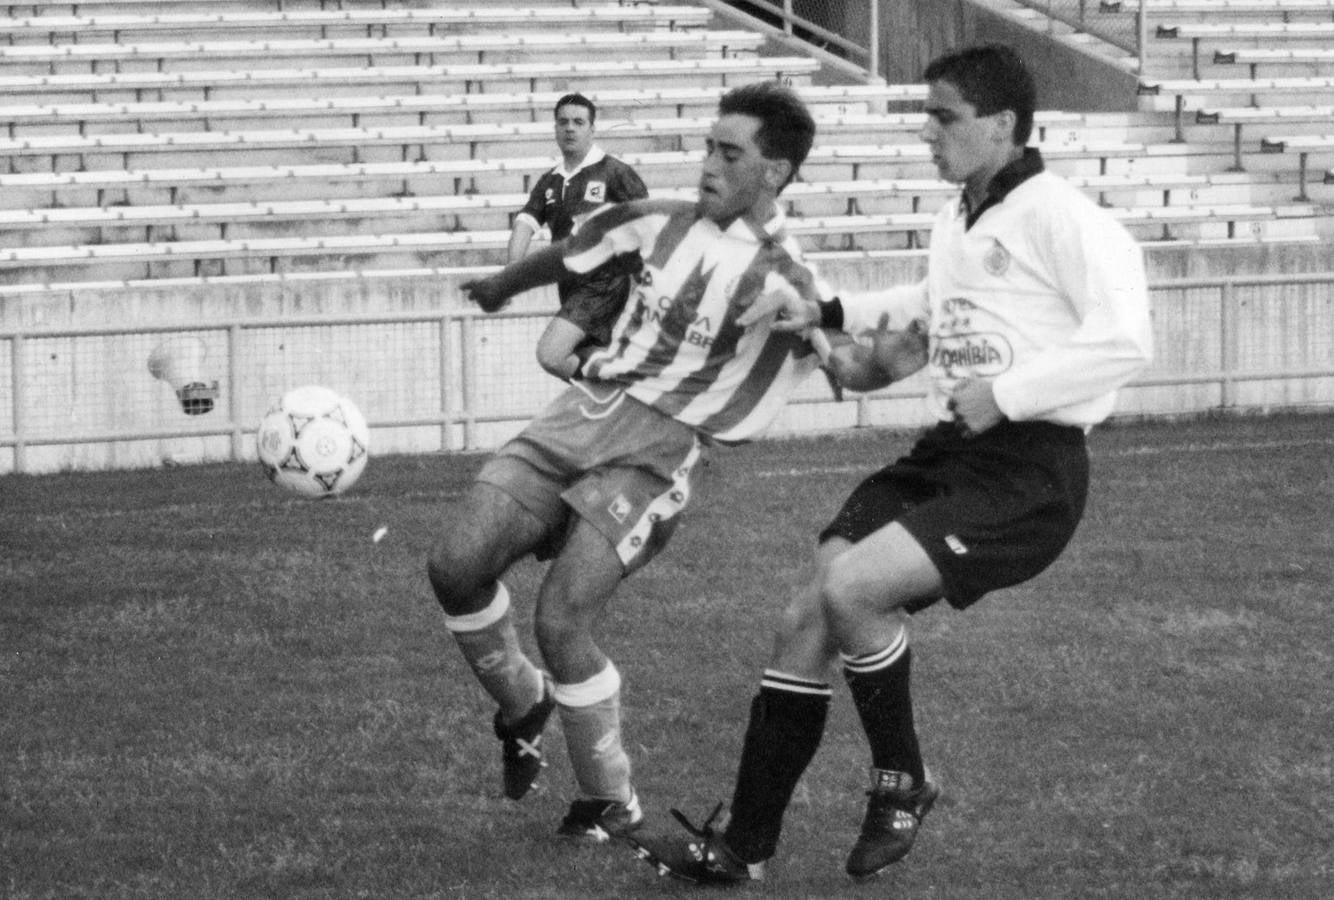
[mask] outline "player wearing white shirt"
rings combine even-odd
[[[948,403],[956,386],[966,378],[990,379],[998,407],[1010,421],[1041,420],[1089,429],[1112,412],[1116,389],[1143,367],[1149,343],[1145,277],[1140,247],[1115,219],[1067,181],[1044,170],[1039,150],[1030,148],[990,183],[991,206],[971,214],[963,196],[941,208],[932,233],[927,277],[920,283],[841,302],[842,322],[831,321],[853,335],[877,329],[882,315],[889,315],[888,328],[899,331],[915,320],[930,321],[929,403],[939,419],[953,419]]]
[[[812,577],[787,608],[750,715],[725,831],[691,827],[691,838],[633,835],[640,856],[665,872],[696,882],[728,883],[761,877],[763,862],[775,854],[787,802],[820,743],[832,693],[831,670],[841,667],[871,749],[869,800],[860,833],[845,863],[850,876],[871,877],[906,855],[941,789],[925,770],[914,724],[906,617],[943,599],[962,610],[989,592],[1030,579],[1060,556],[1082,516],[1089,481],[1085,432],[1112,412],[1116,392],[1147,365],[1151,354],[1150,319],[1142,257],[1131,236],[1103,210],[1044,168],[1037,150],[1025,150],[1035,106],[1036,87],[1020,59],[1008,48],[990,44],[945,55],[927,66],[927,122],[921,134],[943,179],[962,184],[962,197],[943,208],[932,232],[927,276],[921,283],[844,301],[819,302],[810,280],[777,307],[757,303],[742,320],[780,314],[775,329],[841,328],[863,339],[834,349],[830,366],[849,388],[874,389],[925,367],[937,420],[906,454],[859,484],[821,536]]]
[[[431,584],[445,612],[445,623],[485,691],[498,703],[493,727],[502,744],[504,793],[515,800],[528,793],[544,765],[541,742],[546,719],[557,708],[579,792],[557,832],[565,836],[599,840],[627,833],[643,821],[620,731],[620,674],[592,637],[621,579],[648,561],[666,543],[697,486],[698,464],[708,441],[746,439],[765,425],[816,360],[801,337],[775,330],[770,320],[742,325],[743,312],[782,275],[804,277],[775,199],[805,159],[814,137],[815,121],[793,92],[771,82],[742,86],[723,95],[702,163],[697,204],[638,201],[605,208],[583,222],[571,237],[461,288],[486,311],[496,311],[518,292],[630,256],[642,263],[607,348],[585,359],[568,388],[484,464],[466,497],[450,506],[428,566]],[[534,620],[537,642],[552,682],[521,650],[501,576],[514,561],[530,553],[553,559],[538,593]]]

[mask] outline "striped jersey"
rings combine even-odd
[[[800,336],[773,332],[767,319],[743,329],[735,323],[738,315],[800,261],[800,250],[787,232],[781,210],[761,228],[738,219],[725,228],[697,213],[694,203],[686,201],[643,200],[607,207],[585,221],[567,242],[564,265],[573,272],[586,272],[621,254],[637,254],[642,261],[624,309],[612,330],[610,345],[589,357],[583,369],[587,379],[618,385],[636,399],[721,442],[746,441],[767,426],[819,360]]]

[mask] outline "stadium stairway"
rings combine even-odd
[[[0,301],[72,289],[122,290],[164,279],[203,291],[218,281],[397,270],[436,280],[500,263],[509,223],[533,177],[552,163],[550,106],[566,90],[581,89],[600,103],[598,142],[637,167],[656,196],[688,196],[717,97],[727,85],[780,78],[804,93],[820,120],[820,139],[802,177],[785,195],[795,231],[814,256],[869,281],[919,270],[932,210],[954,189],[937,181],[920,142],[922,85],[840,85],[811,59],[772,45],[688,2],[473,4],[344,0],[334,10],[312,0],[82,0],[8,6],[0,67]],[[1076,180],[1121,218],[1146,245],[1156,271],[1183,274],[1212,266],[1271,265],[1287,253],[1308,262],[1329,232],[1323,177],[1309,178],[1331,110],[1318,102],[1334,73],[1300,75],[1239,78],[1231,56],[1282,40],[1296,52],[1328,38],[1318,21],[1334,0],[1302,0],[1313,16],[1298,21],[1231,0],[1226,19],[1182,0],[1158,0],[1153,7],[1155,71],[1141,74],[1143,102],[1139,113],[1041,112],[1035,137],[1053,169]]]

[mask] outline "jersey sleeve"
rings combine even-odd
[[[516,214],[515,221],[524,221],[531,225],[534,231],[539,231],[546,223],[546,211],[545,194],[548,180],[545,175],[539,178],[523,208]]]
[[[882,316],[889,314],[888,326],[890,330],[904,330],[915,320],[929,321],[930,313],[928,283],[924,280],[913,284],[897,286],[880,291],[840,295],[843,311],[843,331],[854,336],[877,328]]]
[[[1125,385],[1149,363],[1152,357],[1152,332],[1146,275],[1141,248],[1120,223],[1081,196],[1075,203],[1048,204],[1043,229],[1033,236],[1047,248],[1047,262],[1060,291],[1069,301],[1079,323],[1072,333],[1064,340],[996,378],[993,387],[997,405],[1008,418],[1019,421],[1041,418],[1057,409],[1106,395]]]

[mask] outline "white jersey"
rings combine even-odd
[[[761,229],[739,219],[725,229],[697,213],[693,202],[644,200],[607,207],[585,221],[568,241],[564,265],[573,272],[587,272],[620,254],[639,253],[644,266],[632,279],[630,295],[606,347],[590,355],[584,366],[585,377],[622,386],[630,396],[722,442],[736,442],[751,438],[769,424],[799,384],[819,363],[809,344],[798,336],[771,331],[769,319],[742,329],[735,319],[788,269],[800,265],[800,250],[784,229],[785,219],[780,209]]]
[[[914,285],[843,299],[844,330],[854,335],[875,327],[883,312],[890,313],[890,328],[899,329],[918,318],[929,325],[929,404],[940,421],[953,418],[946,405],[957,382],[967,378],[992,379],[997,406],[1012,421],[1043,420],[1087,429],[1105,419],[1114,409],[1115,393],[1148,364],[1152,353],[1152,334],[1145,272],[1140,247],[1120,223],[1062,178],[1041,170],[1040,157],[1031,154],[1025,161],[1035,170],[966,228],[966,207],[961,197],[945,205],[933,226],[926,279]]]

